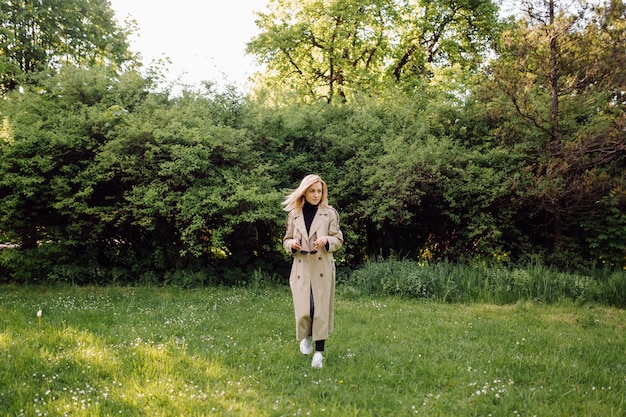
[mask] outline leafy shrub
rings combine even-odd
[[[608,278],[605,287],[604,296],[606,297],[604,301],[608,304],[623,308],[626,307],[626,271],[621,271],[612,273]]]
[[[389,295],[413,298],[425,298],[443,301],[513,303],[522,300],[531,300],[549,303],[570,300],[579,303],[607,303],[611,305],[623,306],[626,299],[626,273],[618,272],[611,274],[607,280],[596,276],[559,272],[535,263],[524,267],[487,266],[474,264],[454,264],[447,262],[426,265],[411,261],[387,260],[376,262],[370,262],[363,267],[352,272],[342,283],[344,293],[378,295]]]
[[[91,267],[74,264],[61,264],[53,266],[50,272],[47,276],[47,280],[51,282],[64,283],[68,283],[80,285],[89,284],[103,284],[105,281],[105,277],[101,270],[96,266]]]
[[[192,288],[201,287],[207,284],[208,276],[206,272],[202,271],[178,270],[170,271],[165,273],[164,282],[165,285],[183,288]]]
[[[376,295],[394,295],[415,298],[426,298],[447,301],[458,299],[459,291],[451,273],[451,265],[445,263],[429,266],[405,260],[389,260],[381,262],[371,262],[362,268],[354,271],[345,281],[345,285],[366,294]]]
[[[67,258],[65,251],[59,245],[45,244],[32,249],[22,250],[17,248],[3,249],[0,254],[1,279],[5,282],[24,284],[45,283],[57,264]]]

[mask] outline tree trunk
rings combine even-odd
[[[554,4],[554,0],[550,0],[549,5],[549,15],[551,31],[550,38],[550,74],[551,96],[551,139],[554,146],[558,148],[560,139],[559,126],[559,86],[558,45],[557,41],[558,35],[555,25]]]

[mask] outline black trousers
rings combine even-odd
[[[318,340],[316,341],[315,342],[315,351],[319,352],[323,352],[325,347],[325,340]],[[314,299],[312,290],[311,288],[310,297],[310,315],[313,323],[315,305],[314,307]],[[312,330],[312,325],[311,327],[311,332]]]

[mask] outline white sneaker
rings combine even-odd
[[[301,353],[305,355],[309,355],[312,353],[313,349],[311,339],[311,337],[305,337],[300,343],[300,349]]]
[[[315,352],[314,356],[313,354],[312,365],[310,365],[314,368],[322,368],[323,366],[323,357],[321,352]]]

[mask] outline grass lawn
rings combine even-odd
[[[339,292],[336,305],[335,331],[327,342],[324,369],[311,369],[310,358],[298,353],[289,288],[267,289],[221,288],[190,290],[167,288],[25,287],[1,286],[0,291],[0,416],[412,416],[626,416],[626,311],[613,308],[567,304],[516,303],[512,305],[450,304],[394,298],[355,297]]]

